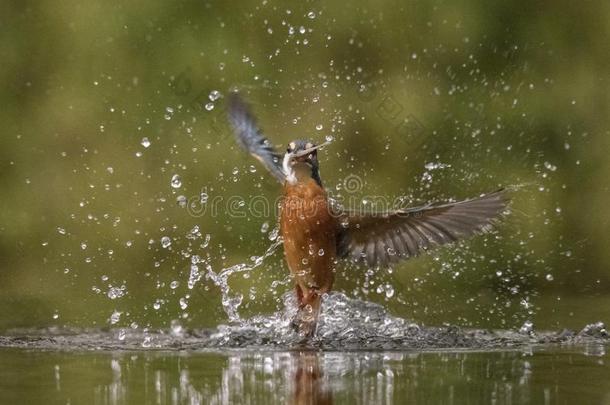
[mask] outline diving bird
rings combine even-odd
[[[284,153],[279,153],[259,129],[249,107],[237,93],[232,93],[228,100],[228,118],[239,144],[259,161],[283,186],[283,197],[280,206],[280,230],[283,241],[285,258],[295,282],[295,288],[299,306],[293,325],[300,334],[308,337],[314,335],[321,304],[322,295],[330,291],[333,285],[337,263],[342,258],[371,267],[383,267],[416,256],[425,251],[489,230],[497,219],[506,211],[509,200],[506,191],[502,189],[482,196],[464,201],[424,206],[378,213],[363,213],[356,210],[348,210],[331,201],[322,184],[318,159],[318,150],[328,142],[317,145],[309,141],[296,140],[289,143]]]

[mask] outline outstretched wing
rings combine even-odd
[[[415,256],[426,250],[490,230],[493,224],[507,208],[509,201],[506,191],[502,189],[492,193],[476,198],[459,202],[440,205],[430,205],[382,214],[361,214],[353,212],[337,212],[341,226],[338,234],[337,249],[339,257],[350,258],[356,262],[364,262],[369,266],[385,267],[389,264]]]
[[[271,173],[279,182],[284,183],[285,176],[282,170],[282,156],[276,151],[257,126],[256,121],[247,104],[243,101],[239,95],[234,93],[230,95],[228,102],[228,117],[237,138],[239,144],[248,152],[260,161]]]

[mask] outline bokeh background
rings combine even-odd
[[[341,266],[336,288],[351,296],[380,303],[395,314],[429,325],[447,323],[465,326],[515,328],[530,319],[539,328],[580,328],[586,323],[610,318],[609,158],[610,5],[606,2],[356,1],[97,1],[76,1],[5,1],[0,4],[0,78],[2,107],[0,111],[0,328],[63,326],[167,327],[172,323],[194,328],[214,326],[229,321],[222,304],[222,271],[253,268],[227,277],[226,297],[243,318],[281,309],[281,296],[291,288],[280,248],[260,259],[274,242],[275,215],[254,215],[251,201],[265,197],[273,203],[281,187],[236,146],[224,115],[226,95],[237,88],[252,105],[262,127],[275,144],[283,145],[295,138],[335,141],[320,154],[323,181],[333,197],[371,206],[379,195],[415,204],[469,197],[507,185],[513,188],[513,212],[495,232],[382,271]]]

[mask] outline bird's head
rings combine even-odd
[[[328,144],[328,141],[318,145],[308,141],[296,140],[289,143],[284,157],[282,166],[288,182],[292,184],[312,178],[321,186],[321,182],[319,174],[319,165],[317,155],[317,149]]]

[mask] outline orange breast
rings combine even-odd
[[[294,276],[297,284],[305,294],[314,289],[322,293],[330,290],[334,279],[334,268],[336,257],[336,236],[337,222],[330,212],[325,191],[312,179],[292,185],[288,184],[284,186],[284,197],[281,204],[280,225],[284,243],[285,256],[290,270]]]

